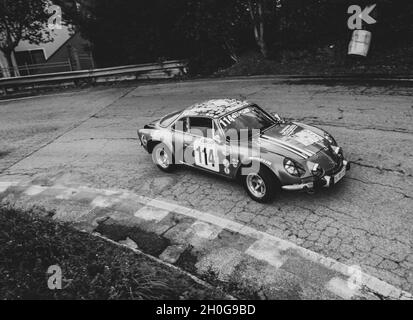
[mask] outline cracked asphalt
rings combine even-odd
[[[294,83],[283,82],[268,78],[216,80],[95,88],[21,100],[0,102],[0,178],[9,180],[27,178],[39,183],[45,181],[70,185],[82,185],[97,188],[123,188],[145,196],[173,200],[185,206],[227,218],[292,242],[298,245],[349,265],[359,265],[363,271],[409,292],[413,292],[413,177],[413,91],[411,87]],[[200,101],[224,97],[248,99],[257,103],[269,111],[277,112],[283,116],[319,126],[331,133],[343,148],[352,165],[352,169],[340,184],[330,190],[323,190],[314,195],[302,193],[282,192],[272,204],[259,204],[249,199],[240,185],[205,173],[183,168],[172,174],[165,174],[154,166],[149,155],[139,146],[135,129],[170,112]]]

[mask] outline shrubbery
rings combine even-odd
[[[148,258],[85,233],[75,230],[68,225],[63,225],[29,212],[23,212],[8,208],[0,208],[0,299],[212,299],[222,297],[221,293],[202,286],[186,275]],[[62,270],[63,277],[62,290],[49,290],[47,283],[48,278],[47,271],[50,265],[58,265]]]

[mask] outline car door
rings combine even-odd
[[[177,120],[171,127],[173,135],[173,148],[175,163],[178,164],[191,164],[191,159],[185,159],[185,150],[193,141],[193,137],[189,133],[189,122],[188,117],[185,116]]]
[[[211,118],[201,117],[189,117],[189,132],[193,139],[190,145],[185,146],[185,155],[189,154],[193,154],[193,166],[211,171],[216,173],[220,173],[220,163],[218,153],[218,147],[216,142],[213,138],[214,132],[213,120]]]
[[[232,141],[226,136],[225,132],[220,125],[219,122],[214,122],[214,139],[216,143],[217,153],[219,158],[220,164],[220,173],[226,177],[235,178],[238,168],[240,164],[240,146],[238,141]]]

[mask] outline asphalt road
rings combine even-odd
[[[21,100],[0,102],[0,178],[9,180],[25,178],[69,185],[82,185],[97,188],[123,188],[148,197],[174,200],[182,205],[232,220],[286,240],[349,265],[358,265],[367,273],[409,292],[413,292],[413,177],[413,89],[406,87],[384,86],[301,84],[286,83],[269,78],[249,78],[251,79],[201,81],[90,89]],[[342,182],[331,190],[324,190],[314,195],[283,192],[268,206],[251,201],[240,185],[210,175],[187,169],[180,169],[172,174],[161,173],[153,164],[150,157],[138,144],[136,129],[168,112],[180,109],[193,103],[209,99],[224,97],[250,99],[268,110],[310,124],[315,124],[329,131],[343,148],[352,165],[352,169]]]

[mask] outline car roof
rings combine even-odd
[[[201,116],[213,118],[218,118],[228,113],[251,105],[250,102],[233,99],[215,99],[195,104],[185,109],[182,114],[184,116]]]

